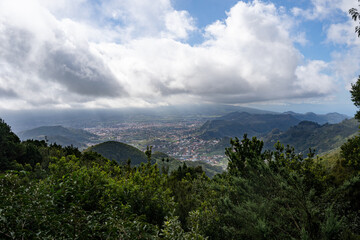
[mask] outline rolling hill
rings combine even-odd
[[[337,113],[317,114],[310,112],[303,114],[296,113],[291,111],[289,111],[282,114],[289,114],[302,121],[310,121],[315,122],[319,124],[323,124],[327,123],[334,124],[339,123],[346,119],[347,119],[351,118],[346,115]]]
[[[94,151],[111,160],[114,160],[120,164],[126,164],[128,159],[131,159],[131,165],[137,165],[143,162],[146,163],[147,161],[147,157],[145,153],[134,147],[124,143],[113,141],[109,141],[102,143],[92,146],[85,150],[86,151]]]
[[[294,147],[297,152],[307,152],[310,147],[316,150],[316,153],[323,153],[336,148],[340,147],[349,138],[355,134],[359,131],[359,123],[354,119],[349,119],[337,124],[328,124],[320,125],[320,124],[308,121],[303,121],[296,125],[285,131],[282,131],[278,129],[275,129],[262,138],[264,145],[265,149],[273,149],[274,144],[278,141],[285,145],[290,145]]]
[[[72,145],[81,149],[86,148],[89,143],[94,143],[98,140],[98,136],[84,130],[80,129],[68,128],[61,126],[44,126],[36,128],[29,130],[23,131],[18,134],[21,140],[33,139],[36,140],[45,140],[45,135],[50,143],[56,143],[63,146],[67,146]]]

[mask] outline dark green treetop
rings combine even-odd
[[[360,108],[360,75],[356,83],[351,85],[353,86],[352,87],[350,91],[351,95],[351,99],[356,107]],[[357,111],[356,115],[355,113],[355,118],[360,121],[360,111]]]
[[[0,171],[5,170],[3,169],[8,169],[11,164],[11,162],[17,158],[19,154],[20,140],[11,130],[10,126],[7,124],[0,118]]]

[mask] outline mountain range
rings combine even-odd
[[[358,131],[358,123],[355,119],[346,120],[347,116],[336,113],[332,113],[321,115],[310,113],[302,114],[291,112],[287,112],[279,114],[266,112],[256,112],[251,113],[235,111],[220,117],[217,117],[207,121],[194,133],[204,139],[222,139],[217,145],[212,147],[212,154],[223,154],[225,147],[229,147],[229,138],[234,137],[242,138],[245,133],[250,137],[256,136],[263,140],[265,149],[272,149],[274,144],[278,141],[285,145],[289,145],[294,146],[297,152],[306,152],[309,147],[315,148],[319,154],[341,146],[347,139]],[[64,146],[71,145],[77,147],[81,150],[85,149],[90,145],[99,143],[99,137],[84,130],[71,128],[60,126],[42,126],[31,130],[23,131],[18,134],[21,140],[33,139],[40,140],[45,140],[45,136],[49,143],[56,143]],[[131,146],[116,142],[109,142],[96,145],[88,149],[98,152],[108,158],[124,163],[130,158],[135,161],[135,165],[146,161],[146,156],[140,150],[135,151]],[[137,155],[131,154],[139,151]]]
[[[297,113],[290,111],[289,111],[282,113],[286,115],[289,114],[298,119],[302,121],[310,121],[315,122],[319,124],[323,124],[328,123],[332,124],[339,123],[344,120],[347,119],[351,118],[350,117],[346,115],[337,113],[336,112],[324,114],[316,114],[312,112],[310,112],[303,114]]]
[[[285,131],[291,127],[296,125],[302,121],[312,121],[319,124],[330,123],[338,123],[348,118],[346,115],[336,113],[332,113],[324,115],[318,115],[314,113],[298,114],[300,113],[289,112],[278,114],[253,114],[246,112],[233,112],[208,121],[203,124],[198,133],[201,138],[206,139],[229,137],[242,137],[246,132],[250,137],[255,136],[260,136],[270,132],[274,129],[278,129],[281,131]]]
[[[191,120],[198,119],[205,120],[221,116],[235,111],[246,112],[254,114],[276,113],[269,111],[239,106],[215,104],[193,104],[190,106],[186,105],[153,107],[143,108],[102,109],[62,109],[40,110],[25,110],[21,111],[1,110],[0,115],[12,128],[17,134],[22,131],[43,126],[50,126],[59,125],[74,128],[83,128],[112,126],[114,123],[127,122],[165,121]]]

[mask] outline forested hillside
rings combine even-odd
[[[347,116],[342,114],[336,113],[320,114],[316,114],[312,112],[304,113],[306,114],[301,114],[290,111],[282,113],[285,114],[289,114],[293,116],[301,121],[308,121],[315,122],[322,125],[323,124],[329,123],[330,124],[334,124],[342,122],[344,120],[350,118]]]
[[[217,138],[230,137],[241,136],[246,133],[250,136],[257,136],[268,132],[275,128],[286,130],[291,127],[299,123],[301,121],[289,114],[252,114],[244,112],[234,112],[218,118],[214,120],[209,120],[201,127],[199,131],[202,138],[206,139]]]
[[[278,129],[273,130],[261,139],[264,141],[265,149],[272,149],[277,140],[285,145],[289,145],[294,147],[298,152],[306,152],[310,148],[316,149],[316,153],[322,153],[338,148],[346,142],[346,140],[357,133],[359,129],[357,120],[353,119],[349,119],[337,124],[327,124],[321,125],[314,122],[305,121],[301,122],[297,125],[292,127],[286,131],[281,131]]]
[[[360,215],[359,194],[360,182],[358,157],[353,154],[360,142],[358,137],[353,138],[342,146],[341,159],[331,168],[325,167],[311,152],[306,156],[296,154],[292,148],[286,148],[279,143],[272,151],[263,151],[263,142],[255,138],[232,139],[230,148],[225,149],[229,162],[227,171],[210,178],[206,176],[201,167],[190,167],[185,164],[172,171],[167,168],[165,158],[162,166],[148,162],[135,167],[109,160],[94,152],[81,152],[73,147],[63,147],[53,144],[49,145],[44,141],[30,140],[22,143],[5,122],[1,121],[0,126],[1,167],[0,184],[0,239],[7,239],[358,239],[360,235]],[[147,156],[151,159],[151,148],[148,147]]]
[[[147,157],[145,153],[134,147],[124,143],[114,141],[110,141],[92,146],[85,150],[88,151],[96,152],[100,154],[108,159],[113,160],[120,164],[126,164],[128,160],[131,160],[131,165],[136,165],[147,162]]]
[[[331,113],[323,115],[319,115],[312,113],[300,114],[292,112],[286,112],[281,114],[277,113],[264,113],[260,114],[245,112],[233,112],[226,115],[208,121],[200,128],[199,133],[203,139],[230,137],[241,136],[246,133],[250,136],[260,136],[268,133],[274,129],[278,129],[281,131],[285,131],[303,121],[311,121],[322,125],[326,123],[333,124],[339,123],[348,118],[347,116],[336,113]]]

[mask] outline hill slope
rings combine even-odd
[[[263,139],[264,143],[264,147],[267,149],[273,149],[274,144],[278,141],[285,145],[290,145],[294,147],[297,152],[307,152],[310,147],[316,150],[317,153],[323,153],[336,148],[340,147],[350,137],[358,132],[358,127],[359,123],[354,119],[349,119],[337,124],[327,124],[321,125],[313,122],[305,121],[301,122],[297,125],[292,127],[286,131],[281,131],[276,129],[266,135]]]
[[[126,164],[128,159],[131,159],[131,164],[133,165],[137,165],[143,162],[145,163],[147,162],[147,158],[145,154],[145,153],[134,147],[124,143],[113,141],[109,141],[107,142],[106,142],[89,147],[86,151],[94,151],[111,160],[114,160],[120,164]]]
[[[98,139],[98,136],[84,130],[80,129],[67,128],[60,126],[44,126],[25,131],[18,133],[21,140],[33,139],[36,140],[45,140],[45,135],[50,143],[56,143],[61,145],[66,146],[72,145],[79,148],[85,148],[88,143],[92,143]]]
[[[331,123],[338,123],[348,118],[346,115],[335,113],[331,113],[323,115],[319,115],[312,113],[301,114],[292,112],[287,112],[279,114],[274,113],[260,114],[254,114],[246,112],[241,112],[237,111],[225,115],[212,120],[207,121],[199,130],[199,135],[204,139],[231,137],[242,137],[246,132],[250,137],[255,136],[259,136],[268,133],[274,129],[278,129],[284,131],[296,125],[302,121],[312,121],[320,124]]]
[[[232,137],[242,137],[246,133],[250,136],[257,136],[268,132],[275,128],[285,130],[299,123],[301,121],[289,114],[251,114],[244,112],[233,112],[217,119],[208,121],[200,128],[200,136],[205,139],[215,138]]]
[[[315,122],[319,124],[323,124],[327,123],[334,124],[339,123],[346,119],[347,119],[351,118],[346,115],[337,113],[320,114],[316,114],[312,112],[304,113],[306,114],[301,114],[289,111],[282,114],[289,114],[298,119],[301,121],[310,121]]]

